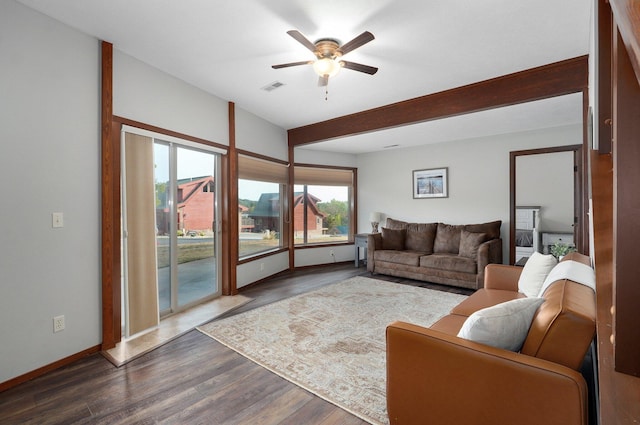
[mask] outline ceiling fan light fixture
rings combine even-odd
[[[313,68],[316,73],[321,77],[327,75],[330,77],[332,77],[336,75],[342,67],[338,60],[329,58],[323,58],[316,60],[313,64]]]

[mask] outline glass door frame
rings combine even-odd
[[[124,147],[125,133],[130,133],[150,137],[154,144],[158,142],[169,146],[170,177],[169,182],[170,186],[168,203],[170,211],[169,226],[170,231],[171,293],[171,306],[169,310],[160,311],[160,306],[158,303],[158,313],[161,320],[199,304],[212,300],[222,295],[221,273],[222,259],[220,255],[221,241],[220,201],[219,197],[222,190],[221,183],[221,174],[222,156],[226,154],[226,150],[193,141],[189,141],[172,136],[122,124],[120,131],[120,149]],[[176,153],[178,147],[213,155],[214,161],[214,180],[215,190],[213,210],[214,214],[213,226],[215,277],[216,290],[212,294],[177,307],[178,294],[177,267],[177,251],[177,214],[174,207],[174,202],[177,195],[177,162]],[[124,241],[124,234],[121,230],[120,234],[121,254],[121,283],[122,287],[121,296],[121,312],[123,337],[130,337],[126,334],[128,316],[128,301],[126,295],[126,259],[122,257],[126,252]],[[125,179],[121,179],[121,223],[124,227],[125,219],[123,209],[125,192],[122,187]],[[122,169],[127,158],[123,158],[120,169],[123,178],[125,177]]]
[[[168,145],[169,149],[169,198],[167,202],[169,208],[170,260],[171,273],[170,278],[170,309],[159,311],[161,320],[165,318],[194,306],[218,297],[222,295],[222,287],[220,283],[221,271],[219,254],[220,250],[220,243],[219,209],[220,179],[221,155],[215,150],[209,149],[205,146],[197,147],[192,144],[185,144],[173,141],[168,141],[161,137],[154,138],[153,142]],[[214,214],[213,229],[216,291],[209,295],[181,305],[179,303],[178,256],[178,238],[177,201],[178,163],[177,152],[179,148],[214,155],[214,171],[213,175],[215,188],[214,195],[213,216]]]

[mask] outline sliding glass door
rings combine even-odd
[[[212,153],[182,146],[159,140],[154,142],[156,207],[158,266],[158,274],[160,315],[164,316],[178,311],[219,294],[217,274],[215,216],[216,197],[216,168],[217,155]]]
[[[124,274],[123,280],[125,337],[141,331],[139,326],[133,326],[130,320],[142,310],[149,319],[142,329],[154,326],[152,317],[158,319],[220,295],[218,281],[216,213],[217,174],[219,158],[217,153],[159,138],[149,138],[125,133],[124,159],[123,170],[130,170],[124,175],[123,194],[123,205],[130,205],[129,209],[123,208],[123,254]],[[141,222],[147,233],[151,232],[152,237],[138,243],[140,247],[135,253],[129,246],[138,230],[129,228],[129,224],[142,210],[146,211]],[[146,270],[137,273],[144,275],[144,291],[138,295],[141,283],[128,277],[140,264],[154,264],[154,271]],[[144,160],[138,160],[139,155],[132,155],[142,143],[146,146]],[[153,183],[140,183],[138,173],[148,177]],[[133,202],[133,196],[148,199],[144,205]],[[154,288],[152,295],[149,288]]]

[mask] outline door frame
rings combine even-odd
[[[585,211],[583,191],[583,145],[568,145],[566,146],[561,146],[515,151],[510,151],[510,217],[509,240],[509,264],[515,264],[515,257],[516,209],[516,161],[519,156],[523,156],[554,153],[565,152],[573,152],[574,164],[574,200],[573,204],[574,220],[574,243],[577,250],[581,253],[588,254],[588,244],[584,237],[585,232],[583,227],[586,225],[583,212]]]

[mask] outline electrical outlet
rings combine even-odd
[[[264,271],[264,263],[260,263],[260,271]]]
[[[335,255],[334,250],[330,250],[329,254],[330,254],[331,257],[335,257]]]
[[[59,316],[53,317],[53,331],[54,333],[59,332],[65,329],[65,317],[66,316],[63,315]]]

